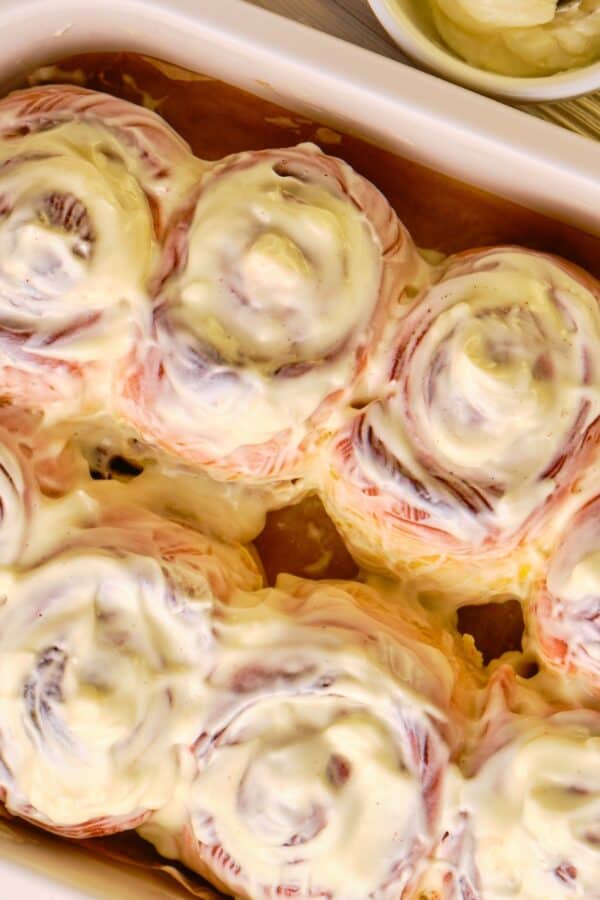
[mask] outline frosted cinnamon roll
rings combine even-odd
[[[459,766],[451,766],[446,779],[438,844],[420,880],[416,896],[421,900],[496,900],[506,897],[534,900],[538,898],[595,897],[600,819],[600,713],[581,709],[556,712],[560,705],[537,686],[518,677],[508,666],[498,668],[475,704]]]
[[[546,576],[535,597],[532,606],[532,617],[535,633],[545,659],[552,666],[572,675],[579,674],[594,692],[600,692],[600,498],[596,498],[580,510],[567,525],[562,539],[552,555]]]
[[[512,740],[491,754],[476,771],[463,781],[459,793],[458,832],[445,838],[455,840],[457,867],[446,881],[446,897],[478,900],[517,897],[521,900],[562,900],[566,897],[598,897],[600,826],[600,714],[590,711],[560,713],[543,720],[524,719],[515,730]]]
[[[73,400],[88,365],[116,357],[128,347],[134,318],[147,310],[147,283],[157,252],[157,242],[182,191],[198,174],[186,144],[155,113],[109,96],[73,86],[45,86],[13,93],[0,102],[0,392],[28,406]]]
[[[387,322],[397,313],[411,280],[422,276],[424,266],[403,226],[379,191],[340,160],[324,154],[311,144],[294,148],[246,153],[227,158],[207,174],[168,234],[155,306],[154,345],[148,352],[137,353],[119,379],[121,413],[148,439],[225,479],[245,478],[268,479],[294,471],[318,424],[349,396]]]
[[[246,588],[255,586],[256,573],[243,562],[234,563],[233,549],[167,524],[143,523],[140,518],[131,532],[110,522],[73,540],[59,552],[27,570],[0,572],[4,604],[0,610],[0,793],[9,811],[51,831],[76,838],[109,834],[137,826],[169,799],[178,778],[178,746],[192,744],[197,737],[204,692],[203,678],[210,670],[215,652],[210,613],[216,600],[230,599],[237,578]]]
[[[195,745],[189,778],[180,790],[180,797],[140,830],[166,856],[176,856],[229,893],[252,899],[279,897],[363,900],[367,897],[408,897],[418,863],[430,848],[435,831],[452,727],[447,718],[453,673],[442,652],[413,638],[410,628],[387,626],[360,609],[357,602],[373,599],[367,589],[354,585],[305,582],[289,578],[279,582],[286,590],[270,590],[249,599],[247,607],[227,608],[215,628],[220,656],[207,681],[213,696],[205,731]]]
[[[371,564],[434,570],[442,561],[456,560],[462,581],[466,562],[504,556],[534,530],[569,490],[597,445],[600,404],[598,355],[600,348],[600,288],[594,279],[561,259],[514,247],[505,247],[471,252],[449,259],[436,283],[425,292],[399,326],[387,392],[356,417],[331,443],[324,488],[324,500],[357,556]],[[484,573],[489,591],[491,575],[489,569]]]

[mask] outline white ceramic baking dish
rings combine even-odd
[[[235,0],[85,0],[0,0],[0,82],[5,90],[37,66],[83,50],[120,49],[137,50],[219,78],[304,113],[358,133],[421,163],[600,235],[600,155],[597,144],[418,71]],[[125,870],[107,869],[108,863],[91,864],[86,893],[71,886],[80,882],[81,859],[74,865],[69,851],[50,867],[51,875],[72,885],[64,888],[39,876],[40,868],[48,870],[48,852],[40,845],[29,849],[3,838],[0,828],[0,897],[28,900],[69,900],[86,897],[181,897],[175,888],[141,888]],[[28,861],[38,872],[35,876],[22,867]]]

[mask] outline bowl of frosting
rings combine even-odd
[[[390,35],[409,57],[444,77],[479,91],[511,99],[537,101],[558,99],[580,95],[600,88],[600,0],[369,0],[371,8]]]

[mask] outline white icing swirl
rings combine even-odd
[[[473,896],[494,900],[515,896],[523,900],[563,900],[566,896],[598,898],[600,862],[600,716],[595,712],[559,714],[539,723],[521,724],[521,734],[489,758],[473,778],[464,780],[459,803],[472,839],[479,884]]]
[[[156,318],[157,350],[147,356],[126,387],[126,411],[148,437],[198,463],[237,474],[268,477],[273,471],[297,463],[297,449],[328,405],[346,395],[393,306],[401,301],[408,280],[422,268],[412,242],[382,195],[341,161],[325,155],[310,144],[286,150],[249,153],[226,159],[205,177],[192,204],[169,233]]]
[[[53,391],[55,400],[68,395],[83,364],[115,359],[130,346],[135,318],[148,314],[147,284],[157,251],[157,237],[182,189],[197,176],[198,168],[186,146],[156,115],[115,98],[74,87],[45,87],[14,93],[0,103],[0,350],[7,392],[21,402],[44,402]],[[22,380],[32,383],[29,393]]]
[[[399,327],[397,359],[386,398],[369,406],[333,443],[331,481],[326,487],[334,514],[343,525],[345,515],[361,518],[362,534],[355,529],[356,541],[380,545],[384,553],[395,554],[407,537],[417,544],[413,552],[499,553],[517,542],[527,524],[531,529],[574,480],[590,453],[591,429],[600,411],[598,352],[600,345],[600,295],[596,282],[559,260],[518,248],[500,248],[465,255],[450,261],[438,283],[425,293]]]
[[[468,62],[480,68],[512,76],[543,76],[593,63],[600,58],[600,0],[569,0],[565,3],[553,0],[444,0],[431,0],[434,22],[441,36],[451,49]]]
[[[18,560],[24,548],[28,531],[34,497],[34,488],[31,475],[13,442],[11,436],[0,429],[0,565],[11,565]]]
[[[152,257],[153,239],[151,212],[140,186],[124,164],[101,129],[85,124],[71,123],[0,147],[0,155],[10,153],[0,168],[0,312],[3,328],[18,332],[33,331],[29,346],[41,355],[87,359],[100,351],[104,329],[111,327],[105,319],[91,330],[96,345],[85,328],[100,314],[118,315],[141,303]],[[111,339],[123,339],[116,330]],[[75,332],[84,328],[84,338]]]
[[[546,581],[534,603],[534,613],[541,647],[549,662],[569,672],[578,672],[589,678],[596,691],[600,691],[600,500],[595,499],[583,508],[567,525],[563,540],[551,559]]]
[[[197,736],[205,677],[214,653],[210,616],[216,596],[228,596],[228,574],[219,568],[219,550],[208,542],[200,544],[177,527],[155,558],[142,552],[149,544],[140,519],[140,529],[129,533],[108,527],[87,532],[53,558],[21,574],[2,573],[2,592],[7,599],[0,613],[0,782],[8,809],[51,830],[78,837],[109,833],[133,827],[169,800],[178,776],[177,746],[191,744]]]
[[[220,655],[207,683],[213,695],[205,732],[195,747],[197,774],[183,793],[188,822],[180,835],[177,851],[186,862],[242,897],[263,898],[278,896],[356,900],[399,897],[410,886],[418,863],[432,844],[448,750],[440,732],[444,732],[443,713],[430,699],[451,691],[452,673],[440,652],[404,637],[398,628],[398,637],[356,607],[342,584],[333,587],[297,582],[298,597],[277,591],[263,592],[246,608],[229,608],[215,629]],[[169,853],[168,835],[179,818],[167,808],[141,832]]]

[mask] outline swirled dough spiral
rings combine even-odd
[[[459,789],[459,815],[456,820],[463,832],[458,881],[455,895],[491,900],[508,897],[536,900],[541,897],[558,900],[571,896],[598,897],[598,846],[600,834],[600,715],[591,711],[555,714],[544,720],[521,720],[516,727],[517,734],[489,757],[473,776],[464,780]]]
[[[600,346],[600,290],[595,280],[560,259],[513,247],[470,252],[449,260],[439,279],[419,300],[400,324],[387,392],[360,413],[332,442],[325,475],[324,494],[327,505],[359,558],[394,566],[423,558],[479,559],[504,556],[516,548],[527,531],[530,537],[566,494],[596,449],[600,400],[600,370],[597,363]]]
[[[148,314],[147,286],[158,251],[158,240],[182,191],[197,176],[198,168],[186,145],[157,115],[116,98],[75,87],[62,86],[37,88],[13,93],[0,104],[0,390],[25,405],[65,401],[78,390],[90,364],[115,360],[129,347],[135,320]],[[96,382],[102,377],[94,370]]]
[[[88,837],[133,828],[168,801],[178,779],[177,748],[197,739],[203,701],[204,681],[214,655],[211,615],[214,602],[229,598],[236,585],[256,586],[256,572],[245,560],[235,560],[235,550],[150,517],[137,516],[129,521],[130,530],[109,522],[74,537],[55,554],[24,571],[6,569],[0,573],[5,601],[0,611],[0,786],[7,809],[49,830],[75,837]]]
[[[534,628],[544,656],[550,664],[573,676],[578,674],[584,677],[594,692],[600,693],[600,500],[596,498],[583,507],[567,524],[562,538],[552,556],[547,573],[533,601]]]
[[[219,659],[208,680],[213,700],[205,731],[194,747],[195,775],[182,792],[183,826],[178,827],[176,808],[159,813],[141,832],[166,853],[179,855],[187,864],[238,896],[257,898],[281,896],[354,900],[406,897],[419,863],[430,847],[439,811],[439,798],[449,751],[447,711],[453,683],[453,670],[440,651],[417,640],[408,627],[386,627],[357,606],[357,599],[369,600],[369,591],[356,585],[311,583],[287,578],[284,590],[267,591],[251,599],[246,607],[226,608],[214,631],[220,648]]]
[[[32,512],[36,498],[36,489],[33,476],[26,460],[20,452],[14,436],[0,427],[0,566],[11,565],[19,560],[27,539]]]
[[[167,237],[155,315],[153,348],[136,355],[121,378],[121,412],[149,439],[224,478],[268,479],[297,468],[318,423],[348,398],[358,375],[363,371],[386,322],[398,312],[410,280],[420,277],[424,267],[404,227],[379,191],[344,163],[307,144],[296,148],[245,153],[225,159],[208,173]]]

